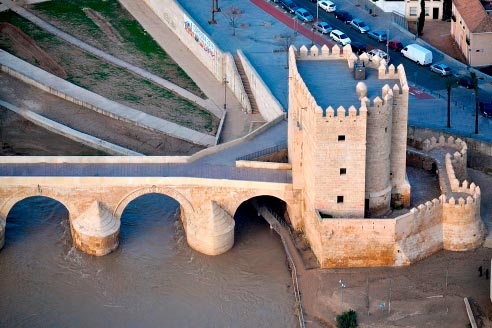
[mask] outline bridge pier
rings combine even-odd
[[[210,201],[210,205],[198,212],[193,220],[187,220],[188,223],[186,229],[187,241],[190,247],[191,247],[197,251],[207,255],[219,255],[225,253],[234,246],[234,233],[235,221],[227,212],[214,201]]]
[[[71,220],[70,224],[73,242],[77,248],[90,255],[101,256],[108,254],[117,248],[119,243],[120,221],[114,217],[107,206],[98,201],[94,201],[87,210],[78,217]]]

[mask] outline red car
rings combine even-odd
[[[403,44],[398,40],[391,40],[389,41],[388,42],[388,48],[389,48],[395,51],[400,52],[403,48]]]

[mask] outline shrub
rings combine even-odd
[[[351,309],[348,311],[344,312],[336,317],[337,327],[338,328],[353,328],[357,327],[357,316],[355,311]]]

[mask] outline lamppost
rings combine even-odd
[[[225,110],[227,106],[226,105],[226,100],[227,88],[227,84],[230,82],[228,81],[226,76],[225,75],[223,79],[224,89],[224,103],[223,107]]]
[[[211,12],[212,16],[210,21],[207,22],[212,25],[213,24],[217,24],[216,20],[214,19],[214,15],[216,12],[220,12],[221,10],[218,6],[218,0],[212,0],[212,8]]]
[[[313,23],[312,32],[312,45],[311,43],[312,47],[314,45],[314,41],[315,31],[314,24],[316,24],[318,22],[319,14],[319,5],[320,4],[316,3],[316,19],[314,23]]]
[[[340,303],[340,312],[342,312],[343,296],[343,290],[346,286],[340,278],[339,283],[339,285],[341,294]]]

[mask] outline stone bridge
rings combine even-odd
[[[153,171],[147,166],[136,164],[121,166],[125,172],[119,176],[118,165],[112,165],[113,169],[105,175],[101,165],[84,164],[68,169],[66,164],[29,164],[3,165],[3,171],[10,167],[9,177],[5,171],[0,178],[0,246],[4,244],[6,218],[13,206],[24,199],[35,196],[45,196],[60,202],[68,211],[73,240],[77,247],[87,253],[95,255],[104,255],[117,248],[121,216],[127,205],[133,200],[144,194],[155,193],[166,195],[180,203],[181,217],[186,233],[188,244],[197,251],[210,255],[216,255],[226,252],[234,245],[234,214],[242,203],[258,196],[273,196],[289,204],[288,212],[292,215],[299,212],[292,185],[284,175],[280,174],[281,178],[271,176],[272,172],[265,172],[266,176],[270,175],[269,181],[238,180],[242,174],[248,176],[247,169],[225,168],[222,171],[236,174],[223,174],[222,178],[167,176],[152,176]],[[180,168],[188,168],[190,175],[196,174],[194,167],[184,164]],[[139,171],[145,166],[149,176],[144,176]],[[151,166],[160,171],[165,165]],[[133,176],[127,170],[134,171]]]

